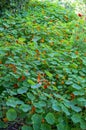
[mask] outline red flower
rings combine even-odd
[[[77,16],[82,17],[82,14],[80,13],[77,14],[79,15]]]
[[[49,86],[46,85],[44,85],[44,89],[45,89]]]
[[[27,78],[24,76],[23,75],[21,79],[24,80]]]
[[[18,81],[22,80],[20,79],[22,78],[18,78]]]
[[[16,84],[14,84],[14,88],[18,88],[18,85]]]

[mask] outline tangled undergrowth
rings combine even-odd
[[[7,128],[11,124],[16,123],[20,123],[20,128],[18,129],[25,130],[85,130],[86,128],[86,22],[82,16],[76,16],[73,10],[63,8],[57,4],[52,4],[44,2],[36,2],[29,3],[29,8],[28,12],[23,12],[21,15],[17,14],[14,16],[8,12],[5,16],[0,19],[0,128]]]

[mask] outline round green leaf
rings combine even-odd
[[[55,118],[53,114],[54,113],[48,113],[45,118],[48,123],[52,125],[55,123]]]
[[[86,121],[82,120],[81,119],[80,125],[81,129],[84,130],[86,129]]]
[[[30,100],[34,100],[35,98],[35,97],[32,93],[28,92],[27,95],[27,96]]]
[[[78,84],[74,84],[71,86],[77,90],[81,90],[81,86],[77,85]]]
[[[11,109],[8,110],[6,114],[7,118],[9,121],[13,121],[17,118],[17,114],[15,110],[11,108]]]
[[[0,128],[5,128],[5,123],[2,121],[0,121]]]
[[[22,94],[27,92],[28,88],[26,87],[22,87],[18,89],[17,92],[18,94]]]
[[[29,126],[26,125],[22,126],[22,130],[31,130],[33,129]]]
[[[34,105],[35,107],[40,108],[45,107],[46,106],[46,102],[42,101],[38,101],[40,102],[34,103]]]
[[[41,124],[41,119],[42,119],[41,115],[37,114],[34,114],[32,117],[32,122],[35,124]]]
[[[79,107],[72,105],[71,104],[71,109],[75,111],[76,112],[80,112],[82,109]]]
[[[53,102],[52,107],[52,109],[56,111],[60,111],[61,109],[58,103],[59,102]]]
[[[50,125],[46,124],[41,124],[41,130],[51,130],[51,129]]]
[[[67,107],[65,107],[62,103],[61,106],[62,110],[66,115],[70,115],[69,111],[68,111]]]
[[[10,98],[9,98],[6,103],[8,105],[6,106],[16,107],[17,104],[23,104],[23,102],[17,98],[12,98],[14,97]]]
[[[20,109],[24,112],[29,112],[27,111],[31,110],[31,106],[28,104],[29,105],[25,104],[22,104],[20,107]]]
[[[77,114],[73,114],[71,118],[74,123],[77,123],[81,121],[81,116],[80,115],[76,113]]]
[[[42,116],[38,114],[34,114],[32,117],[33,129],[36,130],[40,130],[42,117],[40,117]]]

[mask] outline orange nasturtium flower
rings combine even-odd
[[[61,81],[61,84],[64,85],[64,81]]]
[[[36,108],[33,106],[31,110],[32,113],[35,113]]]
[[[8,67],[12,69],[15,74],[17,70],[15,65],[13,64],[8,64]]]
[[[9,121],[8,120],[5,116],[5,118],[3,118],[3,120],[5,123]]]
[[[39,50],[38,49],[35,50],[37,54],[38,52],[39,54]]]
[[[75,96],[73,93],[69,96],[71,96],[71,100],[72,100],[76,97]]]
[[[40,83],[41,79],[41,75],[39,74],[38,73],[37,82]]]
[[[74,53],[77,55],[80,53],[77,51]]]
[[[23,74],[22,77],[20,77],[19,76],[18,81],[24,81],[26,78]]]
[[[18,81],[21,81],[21,78],[19,76]]]
[[[14,84],[14,88],[18,88],[18,85],[16,84]]]
[[[42,119],[42,123],[46,122],[45,121],[45,119]]]
[[[16,41],[17,45],[19,42],[17,39]]]
[[[20,78],[23,80],[27,79],[26,78],[24,75]]]
[[[42,37],[41,42],[44,43],[44,38],[43,39]]]
[[[50,22],[53,22],[53,20],[50,20]]]
[[[0,64],[2,64],[2,61],[0,61]]]

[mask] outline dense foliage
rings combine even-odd
[[[0,20],[0,128],[5,128],[14,123],[14,122],[18,122],[21,126],[21,130],[85,130],[86,128],[86,82],[86,22],[83,16],[76,16],[74,12],[69,9],[66,9],[58,5],[35,1],[37,2],[30,3],[28,13],[24,12],[21,16],[19,15],[14,16],[10,14],[8,14],[1,19]]]
[[[29,0],[0,0],[0,16],[2,14],[7,10],[9,10],[13,12],[14,14],[16,11],[20,11],[24,8],[26,8],[29,2]]]

